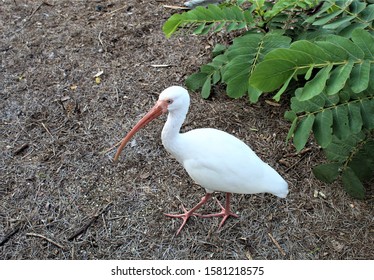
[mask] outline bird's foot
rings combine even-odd
[[[182,214],[170,214],[164,213],[165,216],[173,218],[181,218],[183,221],[182,225],[181,225],[176,234],[177,235],[179,234],[182,229],[185,225],[187,221],[189,218],[190,217],[194,215],[194,209],[189,210],[189,212],[182,204],[182,206],[184,213]]]
[[[217,202],[222,210],[218,213],[203,215],[199,214],[195,214],[195,215],[203,218],[218,217],[223,217],[219,225],[219,229],[221,228],[227,219],[227,218],[231,216],[236,218],[240,217],[239,216],[231,211],[229,207],[224,208],[218,200],[217,201]]]
[[[182,225],[181,225],[176,234],[177,235],[178,235],[186,223],[190,216],[197,215],[197,214],[193,213],[198,209],[204,204],[211,198],[211,194],[209,193],[207,193],[201,200],[197,205],[188,211],[186,209],[182,204],[182,208],[184,212],[183,214],[163,214],[165,215],[172,218],[181,218],[183,221]]]

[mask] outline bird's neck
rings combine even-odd
[[[176,155],[176,154],[178,150],[178,140],[180,136],[180,130],[183,123],[185,119],[187,112],[177,111],[179,112],[169,112],[166,123],[165,124],[162,131],[161,136],[162,142],[167,151],[174,155]]]

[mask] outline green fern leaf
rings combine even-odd
[[[331,110],[322,110],[320,113],[316,114],[316,117],[313,128],[313,132],[317,142],[322,148],[326,148],[332,141],[332,136],[333,128],[332,130],[333,120],[333,115]]]
[[[223,75],[223,79],[227,86],[227,93],[230,97],[237,98],[241,97],[248,92],[248,78],[250,74],[250,69],[248,64],[253,63],[253,57],[249,56],[244,56],[238,57],[232,60],[228,63]],[[247,58],[247,60],[243,59]]]
[[[349,121],[350,130],[353,134],[357,134],[358,133],[362,130],[363,122],[361,114],[360,103],[356,102],[348,102],[347,105]]]
[[[345,86],[348,83],[354,93],[359,93],[374,85],[374,72],[374,68],[372,60],[363,58],[371,57],[371,52],[373,48],[371,44],[374,37],[365,31],[354,31],[355,40],[358,44],[357,45],[349,39],[334,35],[319,37],[323,41],[311,42],[303,40],[291,44],[290,49],[276,49],[268,53],[262,62],[257,65],[250,78],[249,83],[260,90],[266,92],[270,92],[275,90],[281,88],[274,98],[279,101],[281,95],[287,88],[293,77],[304,74],[307,81],[303,88],[296,89],[295,94],[300,101],[304,101],[319,95],[324,91],[329,95],[334,95],[339,93]],[[312,77],[314,68],[321,68],[314,77]],[[363,38],[357,39],[361,34]]]
[[[323,48],[326,53],[328,53],[331,59],[331,62],[339,62],[343,61],[348,60],[349,56],[348,52],[343,48],[331,42],[325,41],[319,41],[315,42],[315,44]]]
[[[360,29],[355,29],[352,33],[352,41],[359,47],[363,50],[365,55],[363,59],[369,59],[373,60],[374,56],[374,36],[373,36],[368,32],[364,30]],[[374,14],[374,5],[370,5],[373,7],[373,16]]]
[[[342,176],[342,181],[345,191],[350,195],[355,198],[360,199],[364,199],[365,197],[365,189],[362,183],[355,173],[352,169],[348,167],[343,171]]]
[[[297,129],[294,134],[294,138],[293,141],[297,151],[301,151],[305,146],[309,137],[310,133],[312,129],[315,118],[316,117],[312,114],[308,114],[304,119],[302,119],[297,127]]]
[[[309,41],[305,40],[299,40],[290,45],[290,49],[299,51],[309,56],[313,58],[313,63],[317,64],[324,63],[331,60],[331,57],[328,52],[325,52],[324,49],[313,43]]]
[[[327,95],[323,98],[325,98],[325,107],[333,107],[339,103],[343,103],[344,102],[343,99],[340,98],[340,95],[336,94],[337,95]],[[350,96],[347,92],[348,96],[348,99],[345,100],[348,101]],[[345,91],[340,91],[339,94],[343,92]]]
[[[325,149],[324,148],[324,152],[328,160],[336,162],[344,163],[350,159],[352,153],[359,144],[360,142],[364,141],[366,137],[365,132],[364,134],[362,131],[357,134],[352,134],[346,139],[344,141],[339,139],[333,136],[333,140],[329,146]]]
[[[372,97],[370,98],[360,100],[361,115],[362,117],[363,122],[363,126],[368,129],[374,129],[374,98]]]
[[[373,4],[366,6],[360,14],[361,19],[368,23],[372,23],[372,22],[374,19],[374,6]]]
[[[275,17],[277,15],[282,14],[283,11],[290,10],[294,11],[298,9],[299,8],[305,10],[306,10],[313,7],[318,4],[319,1],[310,1],[290,0],[277,0],[279,1],[274,1],[274,3],[271,9],[267,10],[264,14],[264,18],[268,20]]]
[[[327,24],[323,25],[323,28],[326,29],[336,29],[342,25],[350,21],[356,17],[354,16],[344,16],[346,17],[341,17],[341,18],[329,24]]]
[[[348,165],[354,172],[361,181],[364,181],[369,179],[373,176],[374,172],[374,140],[368,140],[363,142],[357,153],[355,153]]]
[[[286,81],[281,88],[276,94],[277,95],[274,95],[273,99],[278,102],[280,101],[281,96],[286,90],[293,77],[291,75]]]
[[[296,131],[289,132],[287,139],[293,135],[293,134],[298,135],[299,139],[304,139],[303,141],[295,141],[302,143],[309,137],[310,130],[305,130],[299,132],[301,121],[305,120],[305,115],[313,115],[315,118],[312,129],[317,142],[323,149],[329,146],[334,136],[341,141],[346,140],[353,134],[361,132],[365,123],[365,128],[370,128],[374,121],[374,101],[370,98],[366,98],[358,100],[349,100],[349,95],[347,100],[342,103],[338,104],[339,98],[337,95],[329,96],[324,93],[305,101],[301,101],[295,97],[291,98],[291,107],[292,111],[288,112],[285,117],[294,123],[296,119],[299,124],[298,126],[291,128]],[[299,116],[296,114],[301,114],[306,112],[306,114]],[[302,138],[301,134],[307,133],[307,134]]]
[[[310,99],[315,96],[320,94],[324,89],[331,70],[333,66],[332,64],[328,65],[328,66],[321,69],[312,80],[307,82],[302,90],[296,91],[296,96],[300,101],[304,101]]]
[[[343,8],[338,10],[332,13],[328,14],[323,17],[320,18],[320,19],[313,22],[313,25],[317,25],[322,26],[324,25],[336,17],[344,12]]]
[[[325,13],[329,13],[329,10],[330,12],[333,6],[335,4],[328,1],[325,1],[322,6],[319,10],[318,12],[311,16],[306,18],[305,21],[307,23],[311,23],[311,24],[315,22],[317,18],[321,18]]]
[[[204,83],[204,85],[203,85],[201,94],[203,98],[208,98],[210,94],[211,88],[211,77],[209,76]]]
[[[315,64],[312,64],[306,73],[304,77],[305,80],[309,80],[311,78],[313,70],[314,70],[315,66]]]
[[[355,65],[352,71],[349,84],[351,88],[354,93],[359,93],[366,89],[369,85],[370,77],[370,69],[371,65],[369,60],[365,60],[361,62],[363,63],[359,63]]]
[[[341,165],[340,163],[332,162],[334,163],[330,163],[322,164],[317,166],[312,169],[313,173],[317,179],[327,183],[331,183],[335,181],[338,177],[340,172],[339,171],[340,167],[341,169]]]
[[[365,55],[364,51],[349,39],[341,36],[335,35],[330,35],[326,36],[326,41],[331,43],[338,47],[343,48],[348,53],[350,57],[356,60],[360,60],[364,59]]]
[[[315,61],[311,55],[305,52],[295,49],[276,49],[268,54],[265,58],[265,62],[267,60],[271,60],[280,59],[289,61],[300,67],[304,66],[307,69],[310,65],[315,64]]]
[[[164,33],[167,38],[170,38],[172,34],[176,32],[176,31],[182,23],[183,19],[182,15],[180,14],[175,14],[169,18],[164,24],[162,28],[162,29]]]
[[[237,29],[238,24],[234,22],[231,23],[227,25],[229,26],[226,27],[226,31],[229,32],[233,31]]]
[[[316,177],[326,182],[331,182],[335,180],[340,172],[342,173],[342,177],[341,177],[344,188],[351,196],[362,199],[365,195],[365,189],[363,185],[363,182],[373,177],[374,173],[374,141],[369,131],[363,132],[362,131],[356,134],[353,134],[347,139],[343,141],[338,139],[335,137],[332,142],[324,151],[328,159],[332,161],[332,162],[325,165],[314,167],[313,172]]]
[[[211,30],[216,33],[220,31],[225,27],[226,23],[224,22],[219,23],[218,25],[216,25],[215,29]]]
[[[291,98],[291,109],[296,113],[300,113],[307,112],[309,113],[322,111],[325,105],[327,99],[325,95],[321,93],[321,95],[316,96],[311,99],[305,101],[301,101],[297,98],[295,97]]]
[[[223,80],[227,85],[227,94],[232,97],[236,98],[242,96],[248,92],[254,92],[250,87],[255,88],[250,84],[249,79],[255,67],[267,53],[276,48],[288,47],[290,42],[290,38],[274,34],[268,34],[264,36],[257,34],[248,34],[234,40],[233,45],[227,50],[226,54],[228,61],[223,74]],[[257,88],[255,92],[260,95],[263,90]]]
[[[307,18],[305,22],[310,23],[315,26],[320,26],[322,29],[332,31],[342,36],[349,37],[354,29],[359,28],[370,28],[372,31],[372,23],[374,15],[373,8],[374,10],[374,5],[367,4],[362,1],[354,0],[348,1],[324,1],[324,2],[319,12],[312,16]]]
[[[328,95],[332,95],[337,94],[340,90],[344,88],[345,84],[351,73],[354,64],[354,60],[348,60],[346,64],[341,65],[335,68],[331,73],[331,75],[326,85],[326,92]]]
[[[356,22],[355,23],[351,23],[346,26],[343,28],[338,32],[337,32],[340,36],[347,37],[347,38],[351,36],[352,32],[357,29],[363,29],[368,28],[371,24],[368,23]]]
[[[297,114],[293,111],[286,111],[284,114],[284,118],[292,122],[293,121],[296,119],[297,119]]]
[[[348,138],[351,134],[350,127],[349,128],[348,110],[347,106],[336,106],[336,107],[332,109],[333,121],[333,131],[335,136],[342,140],[344,140]]]
[[[265,92],[270,92],[275,90],[284,84],[289,78],[289,77],[294,75],[296,71],[296,65],[292,61],[279,59],[275,59],[271,60],[269,59],[259,64],[258,64],[255,70],[249,79],[249,83],[253,86]]]
[[[244,11],[237,6],[234,5],[230,6],[226,6],[208,5],[208,7],[199,6],[187,12],[172,15],[164,24],[162,29],[166,37],[169,38],[179,29],[186,27],[195,34],[205,34],[210,31],[217,32],[222,30],[225,25],[227,28],[227,32],[234,30],[254,27],[255,23],[249,10]]]
[[[292,122],[291,126],[289,130],[286,138],[286,142],[288,142],[294,135],[294,133],[298,123],[298,119],[296,118],[294,118]]]
[[[190,90],[194,91],[202,87],[207,79],[209,75],[210,74],[200,72],[190,75],[186,80],[186,85]]]
[[[193,34],[197,34],[195,35],[201,34],[205,27],[206,23],[205,22],[201,24],[193,31]]]
[[[259,98],[263,92],[255,88],[254,88],[250,85],[248,85],[248,91],[247,93],[249,97],[249,101],[252,103],[254,103],[258,102]]]

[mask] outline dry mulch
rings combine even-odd
[[[223,88],[218,87],[210,100],[202,100],[198,93],[191,93],[192,103],[183,131],[199,127],[215,127],[233,134],[249,144],[258,155],[283,175],[290,185],[290,195],[284,200],[267,194],[255,195],[233,195],[232,206],[241,217],[228,220],[222,230],[217,230],[219,219],[191,218],[179,236],[174,235],[182,221],[165,217],[162,213],[178,213],[182,202],[188,208],[196,204],[204,194],[204,190],[193,183],[184,170],[162,147],[160,133],[164,119],[156,121],[141,132],[124,151],[117,165],[112,162],[114,150],[104,153],[117,142],[153,104],[162,90],[171,85],[183,85],[185,78],[208,60],[215,40],[227,40],[224,35],[207,37],[179,36],[167,40],[161,32],[162,23],[175,11],[162,6],[180,4],[184,1],[117,1],[42,1],[4,0],[0,8],[1,97],[0,220],[0,259],[372,259],[374,250],[373,195],[369,194],[367,201],[358,201],[348,196],[337,183],[328,186],[312,177],[311,168],[324,160],[321,152],[311,140],[303,154],[295,154],[295,149],[284,141],[290,124],[282,118],[288,101],[278,107],[269,105],[264,97],[258,104],[250,105],[246,99],[233,100],[226,97]],[[218,211],[218,205],[212,200],[201,212]],[[224,194],[218,193],[214,196],[222,202]],[[93,76],[102,71],[99,81]]]

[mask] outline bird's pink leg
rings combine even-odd
[[[197,205],[188,211],[187,211],[183,205],[182,206],[184,213],[182,214],[163,214],[165,215],[172,218],[181,218],[183,221],[182,225],[181,225],[176,234],[177,235],[178,235],[186,223],[190,216],[193,216],[195,211],[200,208],[201,208],[203,204],[204,204],[210,199],[212,195],[209,193],[207,193],[201,200]]]
[[[238,218],[238,215],[230,211],[230,201],[231,193],[226,193],[226,197],[225,206],[224,208],[218,200],[217,201],[222,210],[221,212],[215,214],[199,215],[197,216],[205,218],[214,217],[223,217],[223,218],[219,225],[219,228],[221,228],[225,222],[228,217],[232,216],[236,218]]]

